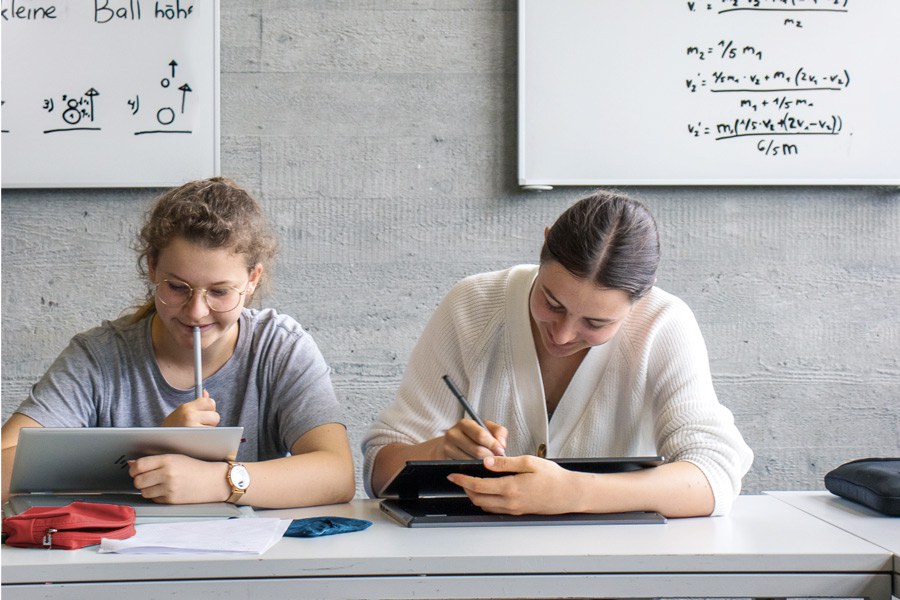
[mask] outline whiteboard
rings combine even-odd
[[[708,2],[677,0],[519,0],[519,117],[518,179],[521,186],[586,185],[770,185],[900,185],[900,34],[900,3],[896,0],[719,0]]]
[[[162,187],[219,174],[219,0],[55,0],[8,1],[2,2],[2,187]]]

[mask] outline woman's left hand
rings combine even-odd
[[[183,504],[207,502],[220,502],[226,500],[231,492],[226,480],[227,462],[208,462],[177,454],[164,454],[143,457],[129,461],[129,473],[136,487],[144,497],[163,504]]]
[[[575,473],[561,467],[552,461],[528,455],[513,457],[492,456],[484,459],[484,466],[492,471],[510,474],[495,478],[480,478],[456,473],[447,477],[450,481],[462,487],[473,503],[488,512],[511,514],[558,514],[578,511],[573,494]]]

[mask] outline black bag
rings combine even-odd
[[[848,462],[827,473],[824,479],[825,487],[834,494],[863,505],[889,516],[900,516],[900,458],[868,458]]]

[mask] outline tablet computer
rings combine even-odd
[[[385,499],[380,502],[380,509],[399,524],[408,527],[504,526],[519,525],[585,525],[608,524],[666,524],[666,518],[655,512],[593,513],[573,513],[549,515],[528,514],[524,515],[512,515],[486,512],[473,504],[466,496],[461,497],[412,499],[401,499],[397,498]]]
[[[507,474],[488,471],[480,460],[446,460],[442,461],[409,461],[384,489],[382,496],[391,496],[380,501],[380,509],[399,524],[408,527],[440,527],[473,526],[622,524],[666,524],[666,518],[655,512],[596,513],[574,513],[551,515],[509,515],[487,512],[474,505],[460,488],[446,479],[450,473],[460,473],[481,477],[501,477]],[[583,458],[551,459],[558,464],[570,470],[594,473],[611,473],[632,471],[656,466],[665,462],[662,456],[647,457]]]
[[[134,487],[128,472],[128,460],[150,455],[167,454],[181,454],[207,461],[235,459],[241,440],[243,427],[160,427],[52,428],[35,427],[20,429],[10,484],[10,493],[80,493],[89,492],[120,493],[134,492]]]
[[[159,517],[198,517],[241,516],[246,512],[226,502],[190,505],[171,505],[159,504],[143,498],[135,488],[128,472],[128,460],[145,456],[161,454],[182,454],[206,461],[224,461],[235,458],[242,439],[243,427],[166,427],[46,428],[37,427],[20,429],[10,483],[10,500],[4,508],[5,516],[20,513],[33,506],[62,506],[74,501],[126,504],[134,507],[138,516]]]
[[[453,473],[489,478],[506,476],[506,473],[491,471],[484,467],[482,459],[460,460],[408,461],[404,467],[385,487],[378,495],[382,497],[414,498],[464,496],[462,489],[447,480],[447,476]],[[569,470],[592,473],[610,473],[632,471],[658,466],[666,461],[661,455],[640,457],[570,458],[547,459]]]

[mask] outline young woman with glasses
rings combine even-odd
[[[394,403],[375,421],[363,443],[365,484],[370,495],[376,495],[407,460],[483,459],[487,468],[510,476],[483,479],[457,474],[449,476],[477,505],[490,512],[554,514],[575,512],[602,513],[648,510],[674,517],[727,513],[753,458],[735,424],[731,413],[718,402],[711,379],[705,344],[694,316],[683,301],[655,287],[660,244],[654,219],[642,203],[622,194],[602,192],[584,198],[565,211],[546,232],[539,263],[472,276],[457,284],[439,305],[413,351]],[[598,475],[567,471],[546,458],[641,456],[663,455],[667,460],[662,466],[635,472]],[[442,378],[448,374],[484,421],[484,426],[465,414]]]
[[[2,429],[3,461],[3,495],[5,501],[19,430],[24,427],[244,426],[244,439],[235,462],[206,462],[180,455],[146,456],[129,462],[129,472],[142,496],[164,503],[231,502],[269,508],[304,506],[349,501],[355,490],[352,456],[327,364],[312,338],[295,320],[272,309],[251,309],[245,305],[259,291],[277,248],[258,203],[243,189],[224,177],[187,183],[162,195],[147,214],[138,238],[139,268],[149,285],[148,298],[134,313],[75,336]],[[198,398],[195,392],[195,328],[199,331],[203,392]]]

